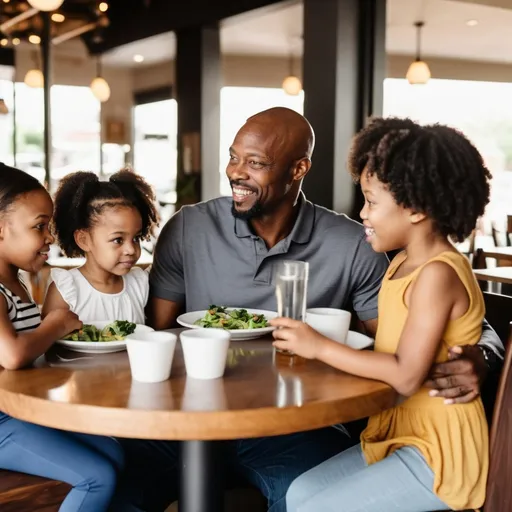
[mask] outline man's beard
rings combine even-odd
[[[259,201],[254,204],[249,210],[245,211],[238,211],[236,208],[235,203],[233,200],[231,212],[234,217],[239,219],[248,221],[260,217],[264,212],[263,207]]]

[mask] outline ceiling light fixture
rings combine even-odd
[[[299,78],[293,74],[293,54],[294,53],[290,52],[289,65],[289,75],[284,79],[282,83],[282,87],[285,93],[292,96],[298,96],[302,90],[302,84]]]
[[[52,21],[59,23],[61,23],[65,21],[65,17],[63,14],[59,13],[53,13],[51,17]]]
[[[421,31],[424,25],[424,22],[415,22],[415,26],[417,30],[416,53],[416,58],[414,62],[412,62],[407,71],[406,77],[410,84],[426,84],[431,77],[431,72],[426,62],[421,59]]]
[[[44,77],[42,73],[39,69],[30,69],[26,74],[24,79],[24,83],[29,87],[34,88],[44,88]]]
[[[108,3],[104,2],[101,2],[98,7],[101,12],[105,12],[107,11],[109,7]]]
[[[7,46],[8,44],[8,39],[6,38],[2,38],[0,41],[0,45],[3,46]]]
[[[137,54],[133,56],[133,58],[134,62],[139,63],[143,62],[144,60],[144,56],[140,55],[141,54]]]
[[[42,11],[52,11],[58,9],[62,5],[64,0],[28,0],[28,3],[33,7]]]
[[[16,46],[20,44],[20,42],[21,42],[19,38],[16,37],[12,39],[12,44]]]
[[[102,77],[101,66],[101,61],[98,57],[97,66],[97,75],[92,81],[90,85],[91,90],[96,98],[102,103],[108,101],[111,93],[109,85],[107,81]]]
[[[39,61],[39,57],[38,50],[34,50],[32,53],[32,59],[34,64],[34,68],[30,69],[26,74],[24,78],[24,82],[28,87],[35,88],[44,88],[44,76],[40,69]]]
[[[35,34],[31,34],[28,39],[30,43],[37,45],[41,43],[41,37]]]

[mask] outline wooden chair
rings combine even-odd
[[[507,348],[507,341],[509,334],[509,327],[512,320],[512,297],[488,292],[483,292],[486,309],[486,319],[502,341],[505,348]],[[481,390],[482,398],[489,423],[492,422],[499,385],[501,372],[489,375]]]
[[[512,427],[512,384],[512,350],[510,344],[512,340],[512,323],[511,325],[504,366],[501,377],[491,429],[490,442],[490,464],[485,507],[485,512],[502,512],[512,510],[512,486],[510,482],[512,475],[512,458],[510,454],[512,450],[512,439],[510,434]]]
[[[57,512],[65,497],[70,490],[70,486],[61,482],[15,472],[0,470],[0,510],[3,512],[32,512],[37,510],[39,512]]]

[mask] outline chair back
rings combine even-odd
[[[485,512],[502,512],[512,510],[512,487],[511,483],[512,471],[512,435],[512,352],[510,344],[512,340],[512,323],[510,329],[508,348],[506,352],[505,360],[498,391],[492,423],[490,439],[490,463],[485,506]]]
[[[506,349],[509,333],[509,327],[512,320],[512,297],[509,296],[485,292],[483,293],[486,310],[485,318],[496,332]],[[494,412],[499,385],[501,372],[495,372],[488,375],[482,386],[481,395],[488,421],[491,424]]]
[[[483,292],[486,311],[485,318],[496,332],[503,343],[505,347],[509,336],[509,327],[512,320],[512,296],[498,294],[487,292]]]

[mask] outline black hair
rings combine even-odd
[[[154,228],[158,223],[158,215],[155,204],[155,195],[151,186],[141,177],[129,169],[124,169],[110,176],[109,181],[100,181],[97,175],[91,172],[75,172],[64,177],[61,181],[55,196],[55,206],[53,222],[54,231],[60,247],[68,257],[82,256],[83,252],[77,244],[74,237],[75,232],[79,230],[86,230],[94,226],[98,218],[105,209],[120,206],[132,207],[139,211],[142,218],[142,239],[148,239],[153,234]]]
[[[7,212],[16,200],[18,197],[33,191],[46,190],[44,186],[34,177],[19,169],[8,166],[0,162],[0,213]]]
[[[491,175],[474,145],[458,130],[439,124],[422,126],[409,119],[391,118],[375,118],[361,131],[354,138],[348,161],[349,170],[355,181],[359,182],[364,170],[387,186],[397,203],[405,208],[427,215],[433,222],[436,230],[443,235],[462,242],[473,231],[477,220],[483,214],[489,198]]]

